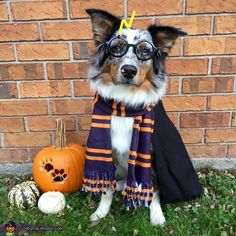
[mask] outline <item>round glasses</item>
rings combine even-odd
[[[114,37],[116,38],[112,38],[110,41],[106,42],[107,47],[108,51],[112,56],[116,57],[120,57],[124,56],[127,52],[130,46],[132,46],[136,55],[140,60],[144,61],[148,60],[152,58],[157,49],[151,42],[144,40],[140,41],[136,44],[128,44],[128,42],[124,39],[120,37]]]

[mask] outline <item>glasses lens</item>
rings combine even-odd
[[[138,58],[142,60],[146,60],[150,59],[153,55],[154,51],[154,49],[151,43],[144,41],[143,42],[139,42],[136,46],[136,54]]]
[[[119,57],[123,56],[126,52],[127,48],[127,44],[125,40],[121,38],[114,38],[109,44],[109,49],[110,53],[114,56]]]

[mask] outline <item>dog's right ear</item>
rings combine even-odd
[[[101,43],[105,42],[106,41],[112,36],[115,31],[119,29],[120,24],[121,20],[117,17],[105,11],[97,9],[86,9],[86,12],[90,15],[92,23],[93,32],[94,36],[93,36],[96,46],[97,46]]]

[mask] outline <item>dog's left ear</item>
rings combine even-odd
[[[104,42],[110,38],[117,29],[118,31],[120,24],[121,20],[117,17],[105,11],[97,9],[86,9],[86,12],[90,15],[92,23],[93,32],[94,36],[94,40],[97,47],[100,43]]]
[[[169,54],[170,51],[175,42],[176,39],[180,36],[186,36],[187,34],[186,32],[181,29],[173,28],[175,27],[165,26],[160,26],[153,24],[154,25],[150,25],[147,29],[150,33],[152,37],[154,43],[156,47],[160,48],[163,53]]]

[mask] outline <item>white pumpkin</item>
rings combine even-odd
[[[60,192],[56,191],[50,191],[50,192],[43,193],[39,199],[38,203],[38,207],[41,212],[48,214],[56,214],[64,209],[66,204],[64,195]]]
[[[25,210],[26,209],[34,207],[36,204],[40,194],[35,182],[33,181],[26,181],[19,184],[15,185],[10,191],[8,195],[8,199],[10,203],[11,206],[16,206],[17,208]]]

